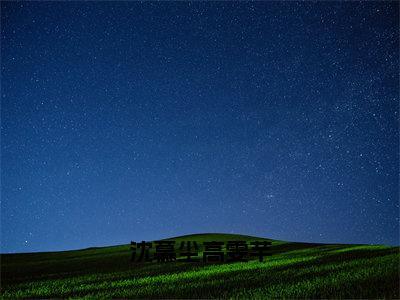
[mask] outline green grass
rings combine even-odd
[[[247,262],[216,264],[191,263],[183,262],[134,264],[130,262],[130,246],[126,245],[59,252],[16,254],[1,254],[1,297],[5,299],[26,298],[83,298],[87,299],[122,298],[218,298],[241,299],[282,298],[388,298],[399,299],[399,247],[362,245],[331,245],[287,242],[270,240],[272,244],[271,249],[273,255],[260,262],[254,260]],[[179,245],[180,241],[194,240],[198,242],[201,254],[203,241],[254,240],[265,240],[255,237],[226,234],[201,234],[172,238]]]

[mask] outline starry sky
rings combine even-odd
[[[192,233],[217,232],[247,234],[283,240],[334,243],[360,243],[399,244],[399,112],[399,2],[109,2],[2,2],[1,12],[1,252],[26,252],[74,249],[158,239]]]

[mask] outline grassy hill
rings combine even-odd
[[[240,235],[224,234],[197,234],[172,238],[178,246],[181,241],[195,240],[199,243],[201,255],[203,241],[224,241],[235,240],[256,241],[267,240],[272,242],[271,251],[273,255],[265,258],[263,263],[256,258],[248,262],[241,262],[217,264],[207,264],[200,262],[130,263],[130,245],[125,245],[69,251],[1,255],[1,295],[2,299],[32,298],[168,298],[294,298],[399,298],[399,270],[400,248],[387,246],[293,243]]]

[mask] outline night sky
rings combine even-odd
[[[1,164],[1,252],[22,252],[60,250],[127,243],[131,241],[152,240],[193,233],[218,232],[246,234],[283,240],[334,243],[362,243],[399,244],[399,68],[399,2],[255,2],[3,2],[1,6]]]

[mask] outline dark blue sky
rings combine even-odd
[[[1,247],[3,252],[18,252],[71,249],[157,239],[184,234],[207,232],[233,232],[285,240],[336,243],[399,243],[398,130],[399,110],[399,4],[395,2],[305,2],[145,2],[1,2],[1,84]]]

